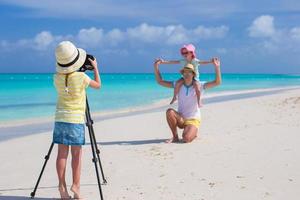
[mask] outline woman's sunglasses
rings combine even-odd
[[[184,72],[183,70],[183,75],[192,75],[194,73],[192,71],[186,70]]]

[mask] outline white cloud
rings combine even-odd
[[[295,27],[290,30],[290,34],[291,38],[296,39],[294,40],[299,40],[300,42],[300,27]]]
[[[95,47],[93,46],[98,46],[103,39],[104,35],[103,36],[103,31],[102,29],[98,29],[94,27],[87,29],[81,29],[78,34],[77,37],[78,42],[84,46],[90,46]]]
[[[175,29],[175,30],[167,39],[166,37],[167,41],[167,44],[178,44],[189,43],[187,42],[192,41],[196,40],[193,38],[189,38],[185,30],[180,28],[179,29]]]
[[[300,52],[300,44],[299,46],[300,38],[300,27],[295,27],[290,29],[284,28],[275,28],[274,20],[274,16],[265,15],[256,18],[248,29],[250,37],[257,38],[261,39],[257,43],[253,44],[253,51],[258,52],[262,54],[276,54],[284,52],[294,53],[296,52]]]
[[[134,27],[130,27],[124,30],[116,29],[116,28],[105,32],[102,28],[97,28],[95,27],[80,29],[76,35],[54,35],[49,31],[43,31],[39,33],[31,39],[21,39],[15,42],[1,41],[1,46],[6,46],[9,44],[17,48],[21,47],[24,48],[30,48],[42,51],[52,48],[61,40],[70,40],[76,43],[80,47],[87,48],[94,48],[106,46],[115,47],[121,44],[124,44],[134,46],[137,44],[153,44],[158,46],[165,45],[176,45],[191,42],[197,42],[201,40],[225,38],[229,30],[227,26],[209,27],[199,26],[193,29],[188,29],[181,25],[154,26],[143,23],[141,25]]]
[[[119,45],[117,44],[121,42],[125,39],[125,38],[124,34],[118,29],[113,29],[107,33],[106,36],[106,40],[113,46]]]
[[[273,16],[267,15],[262,15],[254,20],[252,23],[252,24],[248,29],[250,38],[251,37],[273,37],[276,32],[274,26],[274,20]]]
[[[2,48],[6,48],[3,50],[10,51],[17,49],[24,49],[28,48],[33,49],[39,51],[43,51],[54,48],[55,45],[60,41],[68,38],[67,36],[53,35],[51,32],[47,31],[43,31],[33,36],[35,37],[31,38],[20,39],[14,42],[3,40],[0,42]]]
[[[128,38],[132,40],[133,41],[137,40],[140,41],[147,43],[152,43],[171,44],[176,44],[186,42],[188,41],[187,32],[187,30],[181,25],[169,25],[164,27],[162,26],[152,26],[145,23],[144,23],[139,26],[132,28],[128,28],[126,32],[128,36]]]
[[[163,36],[164,35],[168,34],[163,27],[153,26],[149,26],[148,24],[144,23],[139,26],[132,28],[128,28],[126,32],[129,38],[136,40],[147,42],[154,42],[158,40],[161,40]]]
[[[194,29],[187,29],[181,25],[171,25],[163,27],[164,26],[152,26],[145,23],[139,26],[132,28],[127,29],[128,38],[133,40],[137,40],[149,43],[165,43],[171,45],[181,44],[189,42],[196,42],[200,40],[207,39],[219,39],[225,37],[229,30],[228,26],[213,27],[209,27],[199,26]]]
[[[55,41],[55,37],[49,32],[48,31],[44,31],[40,33],[35,36],[34,40],[33,40],[36,45],[35,46],[36,49],[44,50],[45,49]]]

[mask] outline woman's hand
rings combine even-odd
[[[217,58],[213,58],[213,63],[215,66],[216,67],[220,67],[220,60]]]
[[[162,62],[162,60],[160,59],[156,59],[154,63],[155,70],[156,69],[158,69],[158,67]]]
[[[162,64],[162,59],[156,59],[154,63],[154,70],[155,76],[157,83],[165,87],[171,88],[173,87],[173,83],[168,81],[163,80],[159,70],[159,64]]]
[[[158,64],[162,64],[163,60],[164,59],[158,58],[155,60],[155,64],[160,65]]]
[[[213,63],[215,67],[215,80],[208,82],[207,81],[204,85],[204,89],[207,89],[215,87],[221,84],[222,83],[222,79],[220,65],[220,60],[217,58],[213,58]]]

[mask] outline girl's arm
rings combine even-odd
[[[215,71],[215,76],[216,76],[214,81],[208,82],[204,84],[204,89],[207,89],[212,88],[221,84],[222,80],[221,75],[220,65],[220,61],[216,58],[214,58],[213,63],[214,63]]]
[[[158,59],[156,59],[156,61],[160,61],[160,64],[180,64],[180,61],[179,60],[175,60],[167,61],[160,58]]]
[[[199,61],[199,64],[203,65],[204,64],[210,64],[214,62],[212,61]]]
[[[94,68],[93,70],[94,72],[94,80],[91,80],[89,86],[93,88],[98,89],[101,87],[101,80],[99,75],[98,66],[97,68],[97,63],[96,59],[94,60],[93,60],[89,58],[89,59],[91,63]]]
[[[204,64],[213,64],[214,63],[214,59],[216,58],[213,58],[209,61],[200,61],[200,59],[198,63],[203,65]]]

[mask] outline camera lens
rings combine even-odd
[[[86,57],[85,61],[83,65],[79,70],[81,72],[83,72],[87,70],[93,70],[94,68],[91,63],[89,59],[94,60],[95,60],[95,57],[93,55],[87,54]]]

